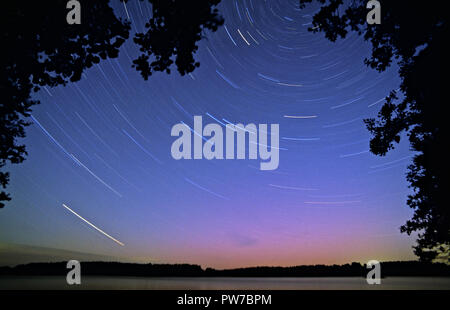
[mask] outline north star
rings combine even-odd
[[[182,305],[203,305],[207,308],[209,306],[211,299],[211,297],[193,297],[189,296],[186,294],[184,294],[183,298],[182,296],[178,297],[178,299],[177,304]]]

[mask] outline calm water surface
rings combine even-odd
[[[411,289],[416,290],[439,289],[450,290],[450,278],[441,277],[393,277],[382,279],[381,285],[367,285],[365,278],[336,278],[219,278],[163,278],[117,277],[100,277],[90,276],[82,277],[80,285],[67,285],[64,277],[20,277],[0,277],[0,289],[78,289],[96,290],[100,289],[135,290],[172,289],[187,290],[219,290],[242,289],[262,290],[267,289],[302,290],[318,289],[323,290],[340,290],[393,289],[406,290]]]

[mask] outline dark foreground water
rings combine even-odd
[[[365,290],[369,289],[420,290],[450,290],[450,278],[441,277],[393,277],[382,279],[380,285],[368,285],[364,278],[250,278],[150,278],[128,277],[101,277],[87,276],[81,278],[81,285],[67,285],[65,277],[17,277],[0,277],[0,290],[11,289],[81,289],[96,290],[103,289],[122,290],[151,290],[155,289],[184,290],[221,290],[240,289],[263,290],[267,289],[298,290]]]

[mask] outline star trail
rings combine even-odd
[[[412,259],[413,236],[400,235],[399,228],[412,214],[404,202],[409,192],[405,179],[406,167],[412,155],[405,142],[385,157],[377,157],[369,152],[370,136],[362,120],[375,116],[389,92],[400,87],[396,66],[381,74],[365,66],[364,59],[370,52],[368,44],[354,33],[332,44],[321,35],[307,32],[317,8],[312,5],[301,11],[296,0],[225,0],[218,6],[226,24],[213,33],[206,32],[195,57],[201,66],[188,75],[156,73],[146,81],[130,66],[138,53],[138,47],[129,39],[122,47],[118,58],[103,61],[84,72],[81,81],[63,87],[45,88],[35,95],[42,103],[33,109],[31,125],[24,140],[29,154],[27,160],[19,166],[11,166],[12,207],[4,209],[0,221],[0,242],[33,245],[111,256],[130,261],[183,262],[215,267],[236,267],[254,265],[285,265],[346,263],[352,261]],[[279,168],[272,171],[259,171],[259,163],[249,160],[174,160],[170,152],[173,139],[169,131],[177,123],[192,124],[195,114],[224,127],[229,123],[280,124]],[[115,3],[117,14],[131,21],[133,31],[142,31],[151,11],[148,2],[131,1],[126,4]],[[107,231],[114,231],[125,245],[118,247],[60,207],[66,204]],[[235,239],[236,234],[254,242],[243,244]]]

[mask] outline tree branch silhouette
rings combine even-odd
[[[448,166],[447,152],[448,134],[448,121],[441,103],[447,96],[445,79],[442,68],[447,68],[449,61],[449,46],[447,42],[449,35],[448,22],[444,3],[437,1],[429,3],[405,3],[401,1],[381,1],[381,25],[367,25],[366,20],[367,11],[366,6],[367,1],[317,0],[321,7],[313,18],[313,25],[309,30],[313,32],[323,32],[331,42],[344,37],[350,32],[356,32],[372,45],[371,57],[364,59],[368,66],[381,72],[386,70],[394,61],[398,63],[401,82],[400,91],[392,91],[387,97],[376,119],[366,119],[365,123],[372,136],[370,143],[370,152],[383,157],[399,143],[403,133],[408,136],[411,148],[415,153],[406,177],[413,192],[407,199],[408,206],[414,210],[414,216],[399,229],[408,234],[419,232],[415,253],[421,260],[429,261],[445,251],[447,258],[450,244],[450,209],[445,201],[444,168]],[[315,0],[299,0],[302,8]]]
[[[19,140],[25,137],[25,129],[30,123],[28,119],[33,105],[39,104],[38,100],[32,98],[33,94],[44,87],[55,87],[80,80],[84,71],[104,59],[118,57],[120,47],[130,36],[130,23],[116,16],[109,0],[81,1],[81,25],[68,25],[66,21],[67,10],[66,6],[67,0],[53,1],[4,1],[0,14],[2,51],[2,67],[0,78],[0,91],[4,99],[0,102],[0,167],[3,171],[7,163],[17,164],[23,162],[27,154],[25,146],[20,144]],[[134,41],[140,48],[140,55],[132,64],[146,80],[155,71],[164,71],[170,74],[170,67],[174,63],[182,75],[193,71],[200,64],[194,60],[194,55],[198,48],[197,42],[202,39],[202,33],[206,30],[216,31],[224,21],[215,7],[221,0],[202,0],[194,1],[172,0],[148,0],[152,7],[152,16],[145,26],[146,33],[137,33],[134,37]],[[9,181],[9,172],[0,171],[0,186],[5,189]],[[4,191],[0,191],[0,209],[12,198]],[[119,0],[125,3],[129,0]]]

